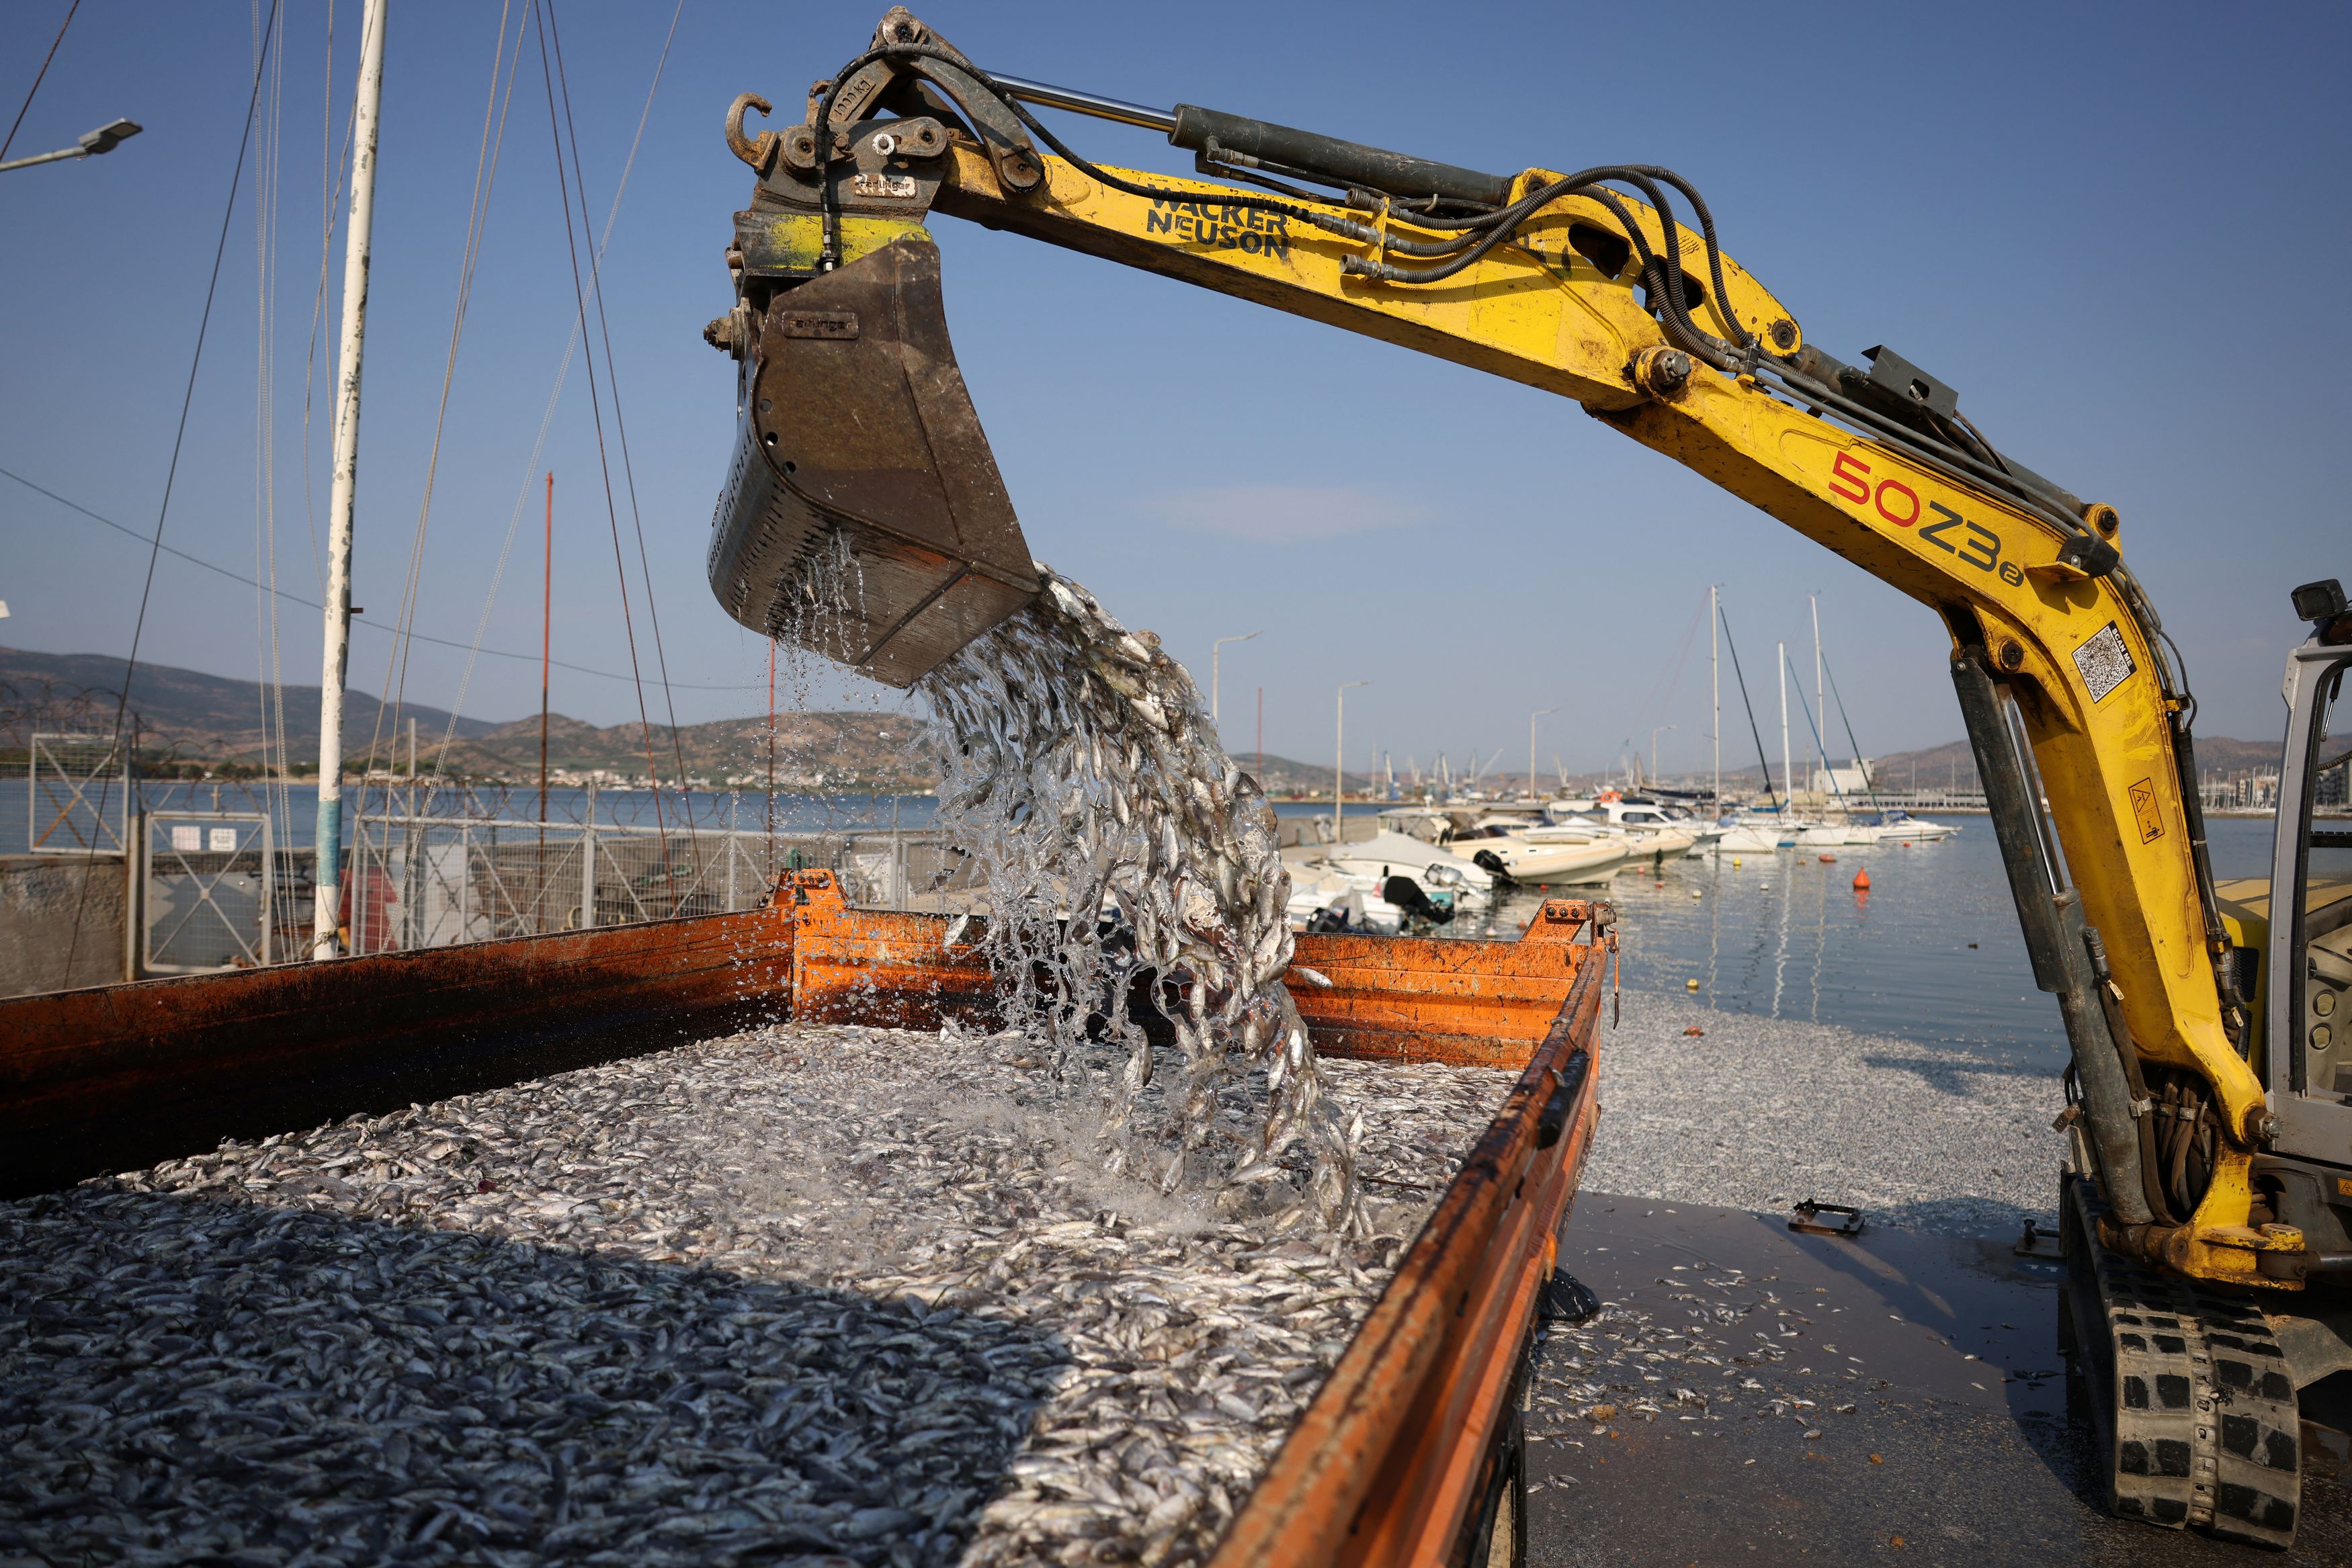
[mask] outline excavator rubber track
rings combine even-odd
[[[2165,1528],[2203,1530],[2221,1539],[2281,1549],[2293,1543],[2301,1499],[2300,1414],[2292,1369],[2256,1301],[2158,1273],[2101,1245],[2096,1229],[2103,1206],[2091,1181],[2071,1173],[2062,1178],[2062,1230],[2068,1275],[2061,1336],[2082,1383],[2097,1432],[2113,1514]]]

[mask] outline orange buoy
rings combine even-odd
[[[1865,865],[1858,871],[1853,881],[1852,887],[1858,892],[1868,892],[1872,883]]]
[[[1818,857],[1821,863],[1834,863],[1837,856],[1828,853],[1822,853]]]

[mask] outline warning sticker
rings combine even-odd
[[[2163,827],[2157,796],[2151,777],[2128,786],[2128,795],[2134,817],[2143,843],[2151,842],[2162,836]]]
[[[2102,700],[2134,673],[2136,665],[2116,623],[2112,622],[2074,650],[2074,659],[2094,701]]]

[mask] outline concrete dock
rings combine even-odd
[[[2346,1433],[2305,1420],[2305,1489],[2297,1549],[2283,1556],[2112,1519],[2095,1503],[2087,1424],[2068,1418],[2069,1384],[2057,1343],[2060,1265],[2014,1254],[2013,1241],[1873,1228],[1853,1240],[1793,1233],[1774,1215],[1587,1191],[1579,1200],[1562,1261],[1609,1304],[1601,1316],[1546,1344],[1536,1390],[1561,1401],[1529,1416],[1530,1568],[1683,1568],[1686,1565],[1896,1563],[1977,1567],[2076,1563],[2121,1568],[2352,1563],[2352,1507]],[[1749,1347],[1730,1370],[1692,1355],[1693,1343]],[[1595,1422],[1569,1389],[1599,1385],[1615,1417]],[[1675,1400],[1678,1385],[1707,1401]]]

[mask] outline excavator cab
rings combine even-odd
[[[2258,1172],[2258,1183],[2271,1187],[2282,1220],[2299,1225],[2310,1239],[2308,1282],[2352,1285],[2352,1176],[2343,1152],[2352,1148],[2352,695],[2345,691],[2352,666],[2352,615],[2340,585],[2331,579],[2295,590],[2295,610],[2313,628],[2311,637],[2288,653],[2283,689],[2289,713],[2278,788],[2273,863],[2266,888],[2240,904],[2233,938],[2258,970],[2251,989],[2260,1007],[2269,1100],[2280,1124],[2273,1155]],[[2352,1369],[2352,1338],[2346,1338],[2330,1356]]]

